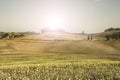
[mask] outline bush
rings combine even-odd
[[[105,37],[107,40],[112,39],[118,40],[119,39],[120,41],[120,32],[115,32],[117,33],[114,33],[110,35],[105,35]]]
[[[116,30],[114,31],[120,30],[120,28],[109,28],[104,30],[106,31],[104,32],[111,31]]]

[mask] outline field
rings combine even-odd
[[[10,40],[0,40],[0,80],[120,80],[120,41],[112,40],[108,41],[102,40],[94,40],[90,41],[86,40],[86,36],[81,36],[77,35],[77,36],[71,38],[72,34],[70,37],[64,38],[62,37],[58,38],[58,34],[53,38],[44,35],[33,35],[31,36],[27,36],[27,37]],[[61,38],[63,39],[61,41],[60,38]]]

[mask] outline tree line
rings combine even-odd
[[[104,30],[106,31],[104,32],[111,31],[120,31],[120,28],[109,28]]]
[[[106,34],[105,37],[107,40],[113,39],[118,40],[120,40],[120,28],[109,28],[104,31],[106,32],[110,32],[110,34]],[[113,32],[112,33],[112,31],[113,31]]]
[[[15,38],[24,37],[24,33],[20,33],[10,32],[0,32],[0,39],[11,39]]]

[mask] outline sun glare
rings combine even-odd
[[[58,30],[62,29],[62,22],[61,18],[54,16],[50,17],[47,19],[47,27],[51,29],[52,30]]]

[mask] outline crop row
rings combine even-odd
[[[39,65],[29,66],[31,65],[25,66],[12,67],[4,68],[0,68],[0,80],[120,80],[120,63],[111,63],[105,64],[107,63],[95,64],[82,64],[78,63],[80,64],[72,64],[56,65],[55,64],[49,65]]]

